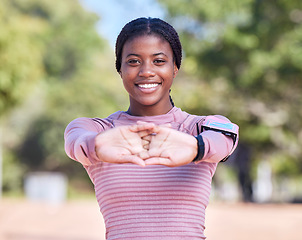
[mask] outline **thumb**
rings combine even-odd
[[[138,157],[144,160],[148,159],[149,157],[150,159],[150,155],[148,150],[143,150],[145,151],[141,151],[138,155]]]

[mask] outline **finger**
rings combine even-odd
[[[145,165],[161,165],[170,166],[171,164],[171,160],[169,158],[155,157],[151,157],[153,158],[149,158],[144,161],[145,163]]]
[[[161,130],[159,132],[153,135],[151,135],[150,148],[155,149],[153,150],[161,148],[163,148],[161,147],[167,144],[167,139],[169,135],[170,134],[165,132]],[[154,156],[156,156],[155,154]]]
[[[122,160],[121,163],[131,163],[136,164],[140,166],[144,167],[146,166],[145,161],[138,156],[134,155],[126,155],[120,160]]]
[[[149,152],[145,150],[145,151],[140,152],[138,155],[138,157],[144,160],[150,158],[150,156]]]
[[[144,149],[148,150],[150,146],[150,141],[144,140],[142,140],[142,144]]]
[[[141,140],[148,141],[150,143],[152,139],[152,135],[147,135],[140,138],[143,139]]]
[[[146,151],[144,148],[142,143],[138,143],[140,144],[136,146],[134,146],[130,149],[128,149],[131,153],[133,155],[138,155],[140,152],[145,151]]]
[[[152,134],[155,135],[161,132],[163,132],[168,129],[169,129],[169,128],[156,125],[154,127],[149,129],[150,133],[152,130]]]
[[[148,130],[146,131],[141,131],[137,133],[140,137],[140,138],[144,139],[144,138],[152,140],[151,139],[151,135],[154,133],[152,131]]]
[[[153,123],[145,123],[143,124],[139,124],[130,126],[130,128],[129,129],[134,132],[144,131],[151,130],[155,127],[155,124]]]
[[[145,145],[149,145],[150,143],[150,141],[145,139],[142,139],[142,145],[144,146]]]

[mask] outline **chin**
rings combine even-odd
[[[159,102],[158,100],[154,99],[141,99],[141,101],[139,101],[139,104],[147,107],[150,106],[150,107],[158,104]]]

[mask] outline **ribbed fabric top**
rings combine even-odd
[[[105,163],[91,166],[87,169],[94,180],[96,196],[105,221],[107,233],[107,239],[205,239],[203,234],[205,217],[205,209],[208,203],[211,186],[211,164],[206,163],[194,164],[190,164],[181,167],[171,168],[160,166],[149,166],[144,168],[129,164],[121,165]]]
[[[204,233],[205,225],[205,210],[208,204],[211,187],[211,180],[216,169],[217,163],[201,162],[197,164],[191,163],[183,166],[172,168],[160,165],[143,167],[132,164],[114,164],[103,162],[96,158],[92,139],[97,133],[111,127],[128,124],[133,124],[140,120],[161,124],[170,122],[173,128],[193,135],[196,134],[196,122],[202,122],[204,118],[188,114],[175,107],[170,112],[164,115],[151,117],[139,117],[131,116],[123,112],[118,112],[105,119],[95,119],[83,118],[75,120],[67,127],[65,134],[66,145],[65,146],[67,154],[84,165],[95,187],[95,192],[106,227],[106,239],[152,239],[156,240],[165,239],[169,240],[198,239],[205,239]],[[217,137],[226,140],[218,132],[211,135],[205,135],[207,151],[205,153],[206,157],[212,157],[216,154],[220,159],[227,154],[231,145],[225,144],[219,147],[209,144]]]

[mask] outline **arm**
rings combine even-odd
[[[204,161],[206,162],[217,163],[221,161],[223,159],[228,156],[231,151],[233,146],[233,142],[231,138],[226,136],[221,133],[213,131],[207,130],[209,131],[205,131],[200,134],[202,136],[204,143],[204,154],[201,160],[200,161],[196,161],[196,163]]]
[[[232,123],[226,118],[219,115],[211,116],[206,117],[202,124],[201,133],[202,138],[204,143],[204,155],[202,160],[209,162],[213,162],[226,161],[236,148],[238,143],[239,137],[239,128],[236,124]]]
[[[101,128],[99,124],[95,123],[92,119],[86,118],[80,118],[71,122],[67,127],[65,131],[65,150],[68,156],[86,166],[88,166],[98,162],[123,163],[132,163],[145,166],[145,162],[139,157],[139,154],[143,154],[146,150],[149,141],[145,142],[142,138],[145,136],[150,134],[149,130],[154,128],[154,124],[133,125],[121,126],[107,129]]]
[[[154,129],[154,135],[151,136],[149,151],[145,153],[147,155],[141,156],[147,165],[151,165],[160,164],[172,167],[184,165],[190,163],[196,157],[198,150],[197,140],[194,136],[179,131],[164,127],[156,126]],[[200,162],[202,161],[214,163],[218,162],[226,158],[231,153],[234,148],[234,143],[232,138],[215,130],[209,130],[203,131],[200,135],[203,142],[202,154],[196,162]],[[205,120],[214,120],[223,123],[232,124],[230,121],[223,117],[216,117],[212,116]]]
[[[69,123],[65,130],[64,136],[65,142],[65,151],[68,156],[72,159],[77,161],[86,166],[91,165],[99,161],[98,157],[96,156],[95,149],[95,143],[94,138],[103,130],[100,125],[95,122],[91,119],[87,118],[78,118]]]

